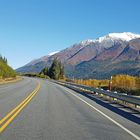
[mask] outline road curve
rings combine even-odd
[[[134,140],[139,139],[140,135],[140,120],[139,115],[135,116],[130,111],[129,115],[128,112],[122,111],[117,108],[111,107],[110,108],[106,106],[96,99],[92,99],[87,97],[83,94],[78,93],[72,90],[62,86],[56,84],[46,80],[30,78],[25,78],[21,82],[5,85],[0,85],[0,121],[11,111],[16,107],[23,101],[28,97],[27,101],[25,101],[24,106],[22,105],[13,113],[16,114],[20,110],[19,114],[9,123],[4,131],[0,133],[0,140],[113,140]],[[129,117],[125,118],[123,114],[124,113],[128,114]],[[40,82],[40,88],[36,89]],[[6,120],[9,121],[11,116]],[[132,117],[136,120],[137,121],[133,121]],[[116,122],[120,125],[118,125],[112,121]],[[107,117],[103,116],[104,113]],[[4,125],[4,122],[0,127]],[[111,118],[112,120],[108,119]],[[121,128],[124,127],[125,129]],[[118,109],[118,114],[117,110]]]

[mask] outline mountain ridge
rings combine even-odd
[[[132,67],[126,68],[123,72],[123,66],[119,68],[114,64],[122,65],[120,64],[124,63],[126,64],[126,63],[130,62],[131,64],[138,72],[130,73],[133,75],[138,75],[139,73],[140,65],[139,67],[140,55],[140,35],[131,33],[129,32],[126,32],[122,33],[111,33],[103,37],[98,38],[93,40],[89,39],[73,45],[71,47],[55,53],[50,56],[48,55],[29,63],[21,68],[17,69],[18,72],[39,72],[43,67],[48,66],[52,63],[53,59],[57,57],[59,59],[64,63],[66,76],[70,77],[83,78],[91,78],[89,77],[98,78],[109,78],[110,75],[106,74],[108,69],[104,69],[107,65],[111,65],[110,68],[111,70],[112,68],[112,72],[108,71],[112,74],[113,70],[114,72],[116,66],[118,69],[118,73],[124,73],[129,74],[129,72],[125,72],[130,70],[131,72]],[[94,74],[95,72],[99,74],[96,70],[97,68],[99,72],[101,72],[101,77]],[[138,67],[132,65],[133,63],[137,62],[138,63]],[[106,72],[101,71],[100,69],[100,68],[106,70]],[[84,77],[84,71],[88,73]],[[90,68],[86,65],[85,64],[85,63],[89,64]],[[81,73],[81,69],[85,70]],[[88,69],[92,69],[89,73]],[[101,65],[105,65],[103,67],[99,66]],[[78,76],[81,74],[83,76]],[[95,75],[95,77],[93,76],[91,75]],[[104,62],[104,64],[101,63]],[[117,74],[117,72],[114,73]],[[109,75],[107,76],[104,75]]]

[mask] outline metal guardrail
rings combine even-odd
[[[68,87],[72,87],[74,89],[84,90],[89,92],[102,94],[106,96],[112,97],[113,98],[117,98],[115,99],[123,101],[127,103],[134,104],[136,107],[137,105],[140,106],[140,98],[134,97],[130,95],[125,95],[121,93],[116,93],[109,91],[98,89],[91,87],[83,85],[73,83],[69,82],[57,81],[52,81],[59,84],[64,85]]]

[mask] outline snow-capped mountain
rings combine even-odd
[[[70,47],[59,52],[51,53],[51,55],[48,55],[34,61],[33,61],[21,68],[17,69],[18,72],[39,72],[42,68],[46,66],[50,66],[54,58],[56,57],[62,61],[63,64],[64,62],[65,68],[65,72],[68,77],[85,78],[107,78],[111,75],[114,74],[123,73],[135,75],[138,75],[140,71],[140,35],[128,32],[123,32],[125,33],[111,33],[105,36],[95,39],[89,39],[73,45]]]
[[[80,42],[80,43],[82,47],[82,48],[88,45],[95,43],[101,46],[105,46],[103,47],[108,48],[110,47],[116,43],[122,41],[129,42],[131,40],[135,39],[140,38],[140,34],[136,34],[129,32],[125,32],[121,33],[109,33],[108,35],[101,37],[100,37],[96,39],[90,39],[83,41]]]
[[[116,40],[129,41],[133,39],[140,38],[140,35],[139,34],[135,34],[130,32],[125,32],[121,33],[111,33],[106,36],[102,37],[101,37],[95,41],[99,41],[101,44],[101,42],[109,39],[112,40]]]
[[[119,41],[117,40],[127,41],[131,41],[129,40],[140,38],[140,34],[136,34],[129,32],[125,32],[121,33],[109,33],[108,35],[101,37],[100,37],[96,39],[90,39],[83,41],[82,40],[80,44],[84,46],[85,45],[87,45],[91,43],[98,43],[96,42],[100,43],[104,43],[102,42],[110,40],[113,41],[117,41],[115,40]]]

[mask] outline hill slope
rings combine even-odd
[[[9,66],[8,67],[7,63],[5,63],[1,58],[0,61],[0,78],[4,78],[15,77],[16,76],[16,72]]]
[[[123,74],[139,75],[140,73],[140,35],[135,34],[127,32],[123,32],[125,33],[112,33],[94,40],[89,40],[83,41],[77,44],[72,45],[72,46],[50,56],[50,55],[45,56],[39,59],[33,61],[23,67],[22,67],[16,70],[19,72],[39,72],[42,68],[46,66],[50,66],[50,65],[55,57],[59,58],[64,64],[65,66],[65,72],[68,77],[83,78],[109,78],[111,75],[116,74],[125,73]]]

